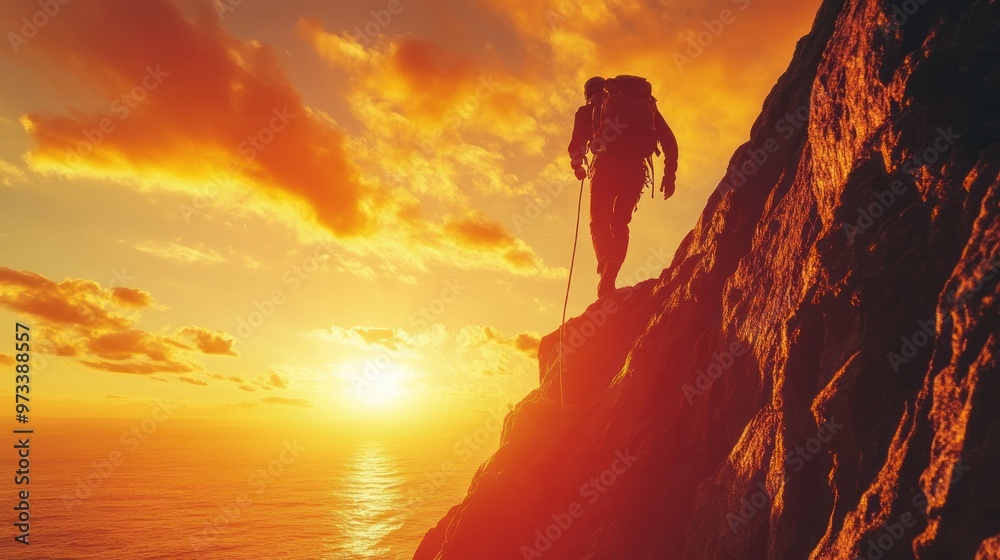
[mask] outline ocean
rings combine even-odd
[[[3,476],[4,536],[0,556],[15,559],[263,559],[393,560],[410,559],[424,534],[465,495],[476,468],[497,448],[497,430],[458,430],[406,436],[361,435],[333,427],[250,427],[234,423],[173,419],[160,425],[122,420],[65,420],[50,420],[30,435],[30,484],[15,487],[12,476]],[[30,490],[30,546],[14,543],[17,490]],[[0,460],[14,474],[17,459],[10,450]]]

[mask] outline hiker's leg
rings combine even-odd
[[[590,220],[590,228],[592,240],[598,264],[598,273],[601,273],[601,264],[608,256],[613,240],[611,226],[616,180],[613,166],[603,159],[601,156],[595,163],[595,168],[591,183]]]
[[[630,234],[629,226],[634,211],[642,194],[646,181],[646,172],[642,161],[636,163],[632,162],[622,170],[622,175],[621,189],[617,194],[614,201],[611,220],[612,242],[609,251],[615,261],[620,265],[624,262],[628,249]]]

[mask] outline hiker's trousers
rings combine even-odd
[[[613,263],[615,271],[624,262],[629,242],[629,224],[646,182],[646,166],[641,158],[625,158],[605,152],[596,155],[591,183],[590,221],[591,236],[598,263],[598,273],[602,271],[606,263]]]

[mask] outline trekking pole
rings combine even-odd
[[[571,286],[576,254],[578,243],[579,231],[582,208],[582,199],[585,179],[581,179],[573,247],[566,292],[564,303],[560,328],[559,353],[559,372],[560,406],[564,408],[563,373],[563,344],[564,330],[568,305],[568,300]]]

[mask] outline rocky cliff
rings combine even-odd
[[[558,332],[544,338],[540,351],[541,384],[507,416],[500,449],[476,474],[468,495],[424,539],[415,560],[563,559],[568,560],[711,559],[1000,558],[1000,287],[1000,2],[958,0],[826,0],[788,68],[766,100],[748,143],[738,149],[696,226],[661,275],[596,303],[566,325],[564,349],[566,407],[559,406]]]

